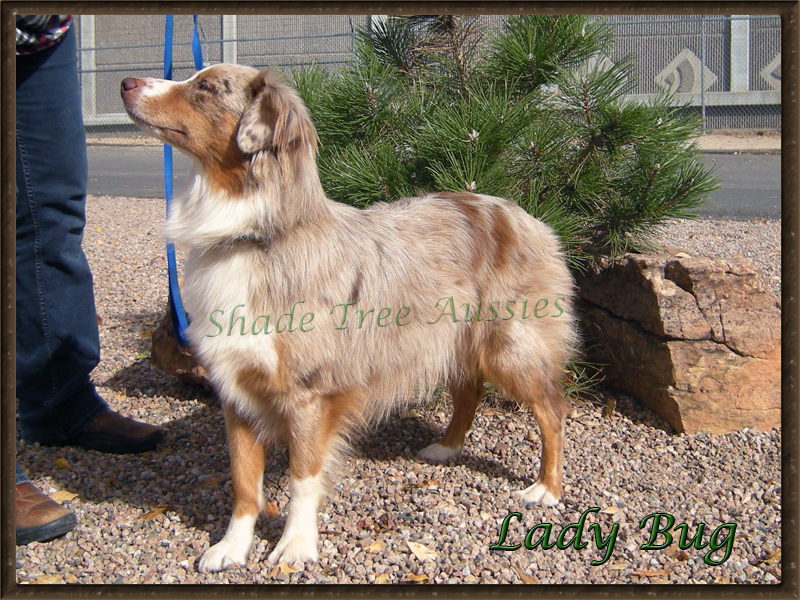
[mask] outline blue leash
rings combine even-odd
[[[176,259],[174,245],[168,242],[167,247],[167,258],[169,289],[169,302],[175,336],[180,346],[185,347],[189,344],[186,331],[189,324],[189,320],[184,310],[178,281]],[[164,79],[171,80],[173,75],[173,58],[172,54],[173,38],[173,16],[167,14],[165,24],[164,75]],[[164,160],[165,194],[167,210],[167,217],[169,217],[173,192],[173,165],[172,146],[164,144]],[[193,15],[193,29],[192,50],[196,71],[203,68],[202,54],[198,31],[198,16]]]

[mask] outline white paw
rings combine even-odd
[[[199,572],[204,573],[211,573],[221,571],[233,565],[244,565],[246,561],[249,551],[249,547],[243,551],[239,548],[232,548],[223,540],[210,548],[202,557],[199,563],[198,568]]]
[[[434,463],[442,463],[460,454],[462,449],[461,445],[454,448],[450,448],[442,445],[439,443],[435,443],[418,452],[418,457],[426,461]]]
[[[282,562],[290,564],[300,561],[318,562],[318,553],[316,539],[310,539],[306,536],[295,536],[288,540],[286,536],[283,536],[275,548],[268,557],[269,562],[276,565]]]
[[[203,573],[217,572],[223,570],[232,565],[244,565],[251,548],[254,537],[254,526],[258,515],[246,515],[239,517],[232,517],[227,530],[221,541],[210,548],[203,556],[198,565],[198,570]]]
[[[532,485],[525,489],[514,492],[514,494],[518,496],[527,504],[537,503],[546,506],[554,506],[559,503],[559,499],[544,484],[537,481]]]

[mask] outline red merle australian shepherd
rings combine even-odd
[[[318,557],[317,513],[327,479],[346,434],[355,426],[377,422],[400,403],[423,397],[442,384],[453,398],[453,417],[440,441],[420,451],[421,459],[442,462],[460,453],[486,382],[531,409],[541,429],[542,457],[537,480],[519,493],[522,502],[555,505],[562,495],[562,437],[567,405],[560,386],[564,365],[576,342],[572,303],[573,285],[554,231],[508,200],[469,193],[439,193],[358,209],[327,199],[316,166],[317,133],[299,95],[272,72],[231,65],[214,65],[181,82],[126,78],[120,89],[128,113],[141,129],[193,158],[194,168],[186,189],[175,201],[165,229],[166,238],[189,249],[183,295],[192,320],[188,333],[195,356],[206,369],[223,403],[232,470],[233,514],[224,537],[198,562],[200,571],[211,572],[247,562],[256,520],[265,503],[262,484],[266,450],[281,441],[289,444],[290,500],[284,533],[269,557],[270,562],[316,561]]]

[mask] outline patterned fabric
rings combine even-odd
[[[46,49],[56,44],[72,25],[73,15],[16,15],[16,55],[29,54]]]

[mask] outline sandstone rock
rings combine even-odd
[[[603,365],[606,384],[634,397],[663,417],[679,432],[726,432],[748,427],[770,428],[780,425],[780,302],[770,291],[760,273],[744,259],[719,260],[678,255],[629,255],[612,260],[602,260],[587,273],[577,279],[583,307],[582,328],[587,341],[588,359]]]
[[[152,336],[151,363],[159,369],[181,380],[200,384],[210,389],[210,385],[205,370],[196,361],[189,348],[184,348],[179,345],[174,335],[173,324],[170,310],[168,306],[164,316]]]

